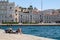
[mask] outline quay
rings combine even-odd
[[[59,25],[60,27],[60,23],[41,23],[37,24],[0,24],[1,25],[12,25],[10,26],[15,25],[36,25],[41,26],[39,25],[44,26],[54,26],[55,24],[55,26]]]

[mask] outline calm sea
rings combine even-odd
[[[26,34],[34,35],[37,36],[49,38],[58,39],[60,40],[60,26],[0,26],[0,29],[4,29],[5,30],[9,28],[13,28],[11,29],[16,30],[19,28],[21,28],[23,33]]]

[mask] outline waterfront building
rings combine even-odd
[[[44,23],[60,23],[60,14],[56,9],[55,11],[48,13],[47,12],[44,16]]]
[[[60,23],[60,9],[54,10],[55,9],[50,9],[42,11],[39,10],[35,7],[34,9],[33,6],[30,5],[28,8],[18,7],[20,6],[15,6],[15,3],[13,2],[9,2],[9,0],[0,0],[0,23],[5,22],[13,22],[26,23],[43,23],[41,22],[46,23]]]
[[[15,22],[19,22],[19,12],[21,12],[21,8],[18,6],[15,7],[15,12],[14,19],[15,17]]]
[[[14,18],[15,10],[15,3],[13,2],[10,3],[9,0],[0,0],[0,23],[5,22],[14,22]]]
[[[17,11],[16,14],[18,14],[17,19],[17,21],[18,19],[20,23],[32,23],[30,22],[34,23],[38,23],[41,22],[41,18],[42,20],[41,16],[43,16],[39,13],[42,13],[36,8],[32,9],[34,8],[31,6],[28,7],[28,8],[16,7],[18,8],[14,11]],[[18,9],[19,10],[17,10],[17,9]]]

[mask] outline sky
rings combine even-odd
[[[41,8],[41,0],[8,0],[11,2],[15,2],[15,4],[21,6],[22,7],[26,7],[26,8],[30,6],[31,4],[34,8],[35,7],[40,10]],[[60,0],[42,0],[42,4],[43,4],[42,10],[51,9],[60,9]]]

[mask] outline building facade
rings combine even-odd
[[[56,9],[55,11],[48,13],[44,14],[44,20],[43,18],[44,23],[60,23],[60,14]]]
[[[15,3],[13,1],[12,3],[8,1],[10,0],[0,0],[0,23],[5,22],[13,22],[26,23],[43,23],[41,22],[46,23],[60,23],[60,9],[56,10],[51,9],[47,10],[41,11],[36,8],[34,8],[31,6],[30,6],[27,8],[25,8],[17,6],[15,8]]]
[[[15,8],[15,3],[14,2],[10,3],[9,0],[0,0],[0,23],[5,22],[14,22],[14,18]]]
[[[16,14],[18,14],[17,19],[18,21],[19,19],[19,23],[27,22],[25,23],[29,22],[30,24],[30,22],[34,23],[38,23],[41,22],[42,18],[42,14],[41,13],[38,9],[34,8],[34,10],[32,6],[27,7],[29,8],[16,7],[17,9],[16,10]]]

